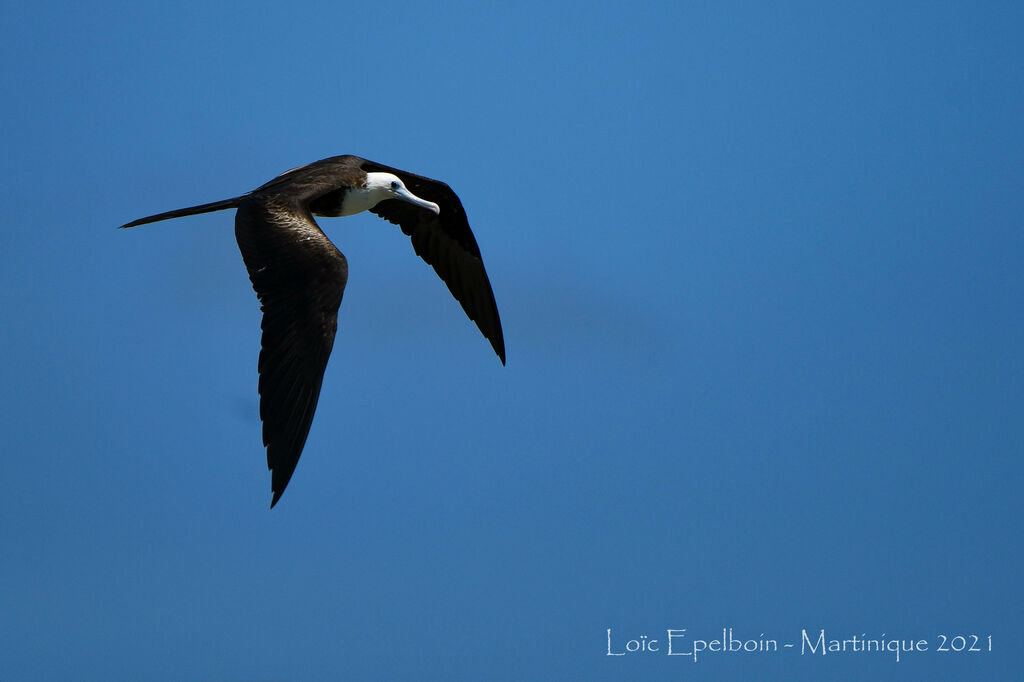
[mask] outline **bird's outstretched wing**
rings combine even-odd
[[[360,167],[366,172],[388,172],[398,176],[412,193],[440,206],[440,214],[436,215],[430,211],[396,199],[381,201],[370,211],[400,226],[403,232],[410,237],[416,253],[434,269],[467,314],[489,341],[503,364],[505,363],[505,349],[499,314],[491,286],[484,267],[479,249],[469,225],[465,211],[458,197],[446,183],[369,161],[364,161]]]
[[[348,274],[347,260],[319,228],[302,199],[281,195],[252,194],[242,198],[236,216],[236,237],[252,283],[262,305],[262,345],[258,363],[259,375],[260,415],[263,425],[263,441],[267,449],[268,468],[272,471],[272,508],[279,499],[293,474],[307,437],[318,400],[324,373],[336,334],[337,316]]]

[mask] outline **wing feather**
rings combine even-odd
[[[361,167],[367,172],[389,172],[398,176],[412,193],[440,206],[440,214],[436,215],[430,211],[396,199],[383,200],[370,211],[400,226],[403,232],[410,237],[415,253],[431,266],[469,317],[488,340],[504,365],[505,351],[502,328],[494,296],[476,240],[469,226],[465,211],[457,195],[448,185],[442,182],[365,160]]]
[[[279,500],[294,471],[309,432],[320,392],[323,376],[336,334],[337,312],[341,302],[348,271],[346,259],[319,228],[303,203],[293,197],[256,194],[243,199],[236,215],[236,238],[263,312],[261,349],[259,361],[260,416],[263,423],[263,441],[267,449],[268,468],[272,471],[272,506]]]

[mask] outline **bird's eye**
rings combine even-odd
[[[398,190],[400,186],[399,182],[397,181],[392,181],[391,184],[391,189],[394,190]]]

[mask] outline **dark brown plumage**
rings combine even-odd
[[[316,224],[313,215],[333,217],[368,210],[399,226],[411,239],[416,253],[432,267],[490,343],[504,365],[505,359],[504,341],[497,307],[478,247],[459,198],[445,183],[351,156],[336,156],[288,171],[242,197],[162,213],[125,224],[126,228],[167,219],[237,207],[235,222],[236,239],[263,312],[261,349],[259,361],[260,414],[272,482],[272,507],[276,504],[292,476],[307,437],[336,332],[338,312],[348,274],[347,260]]]

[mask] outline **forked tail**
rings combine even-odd
[[[241,201],[242,197],[234,198],[166,212],[135,220],[121,226],[121,228],[130,228],[136,226],[179,217],[205,213],[238,207]]]

